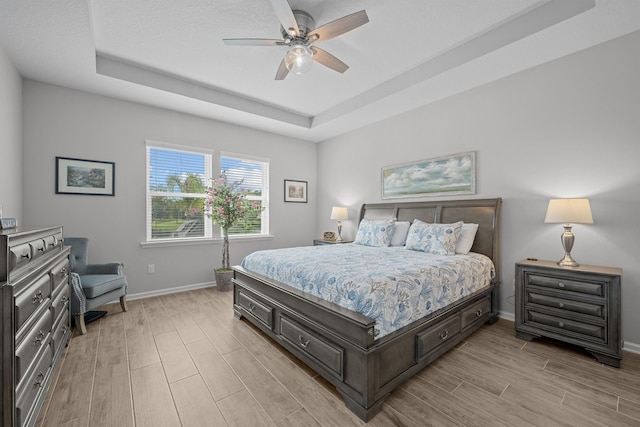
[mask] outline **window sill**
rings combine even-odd
[[[182,246],[200,245],[217,244],[223,241],[223,237],[216,237],[212,238],[203,238],[181,239],[172,239],[153,241],[148,241],[140,242],[140,246],[144,249],[149,248],[161,247]],[[273,238],[273,235],[257,235],[255,236],[230,236],[229,239],[231,242],[238,241],[252,241],[269,240]]]

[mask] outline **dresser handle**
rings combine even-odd
[[[565,307],[564,303],[560,303],[558,304],[559,308],[564,308]]]
[[[63,306],[67,303],[68,299],[68,298],[66,295],[61,298],[61,302]]]
[[[38,345],[42,346],[42,342],[45,336],[45,334],[41,329],[34,339],[34,346]]]
[[[439,334],[439,337],[443,340],[445,340],[448,336],[448,329],[445,329],[444,331]]]
[[[565,284],[561,282],[559,282],[558,285],[559,288],[564,288],[565,286]]]
[[[559,322],[558,326],[561,328],[565,328],[563,327],[565,326],[563,322]]]
[[[475,313],[476,317],[479,317],[483,314],[483,310],[482,309],[478,309]]]
[[[25,258],[30,259],[31,255],[30,253],[24,253],[26,254],[22,254],[21,257],[21,258]]]
[[[45,377],[43,373],[39,373],[35,382],[34,383],[34,387],[42,387],[44,379],[44,377]]]
[[[40,290],[38,290],[36,294],[34,296],[32,300],[32,303],[38,305],[42,303],[44,299],[43,296],[42,291]]]
[[[306,341],[301,335],[298,335],[299,343],[301,347],[306,348],[308,347],[309,342],[308,338]]]
[[[66,267],[63,267],[60,272],[63,276],[67,274],[67,270]]]
[[[39,247],[37,250],[41,252],[44,252],[45,251],[45,247],[43,246],[44,247]]]
[[[256,306],[254,304],[250,303],[249,302],[248,307],[249,311],[252,312],[256,309]]]

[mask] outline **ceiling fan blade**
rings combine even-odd
[[[343,34],[369,22],[369,18],[365,10],[362,10],[327,23],[312,31],[307,35],[312,42],[318,42],[327,40]]]
[[[282,80],[287,76],[289,71],[286,66],[285,63],[284,59],[283,59],[280,64],[275,77],[275,80]]]
[[[344,73],[349,67],[348,65],[343,62],[333,55],[324,50],[314,46],[310,48],[314,52],[313,59],[323,65],[331,69],[340,73]]]
[[[295,18],[292,10],[287,0],[270,0],[273,8],[283,28],[293,36],[299,36],[299,28]],[[296,33],[291,34],[292,29]]]
[[[265,39],[243,38],[231,38],[229,39],[223,39],[224,44],[229,45],[257,46],[281,46],[285,44],[283,40],[273,39]]]

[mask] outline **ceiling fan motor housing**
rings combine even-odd
[[[315,21],[311,15],[306,12],[299,10],[292,10],[293,14],[299,29],[299,34],[294,36],[289,33],[288,29],[281,27],[281,32],[285,40],[287,39],[291,40],[296,39],[306,39],[308,33],[315,29]]]

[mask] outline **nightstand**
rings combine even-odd
[[[319,245],[330,245],[334,244],[351,243],[354,241],[350,240],[334,241],[319,239],[314,239],[313,244],[314,246]]]
[[[621,282],[622,270],[618,268],[584,265],[574,268],[562,268],[552,261],[534,260],[527,259],[516,262],[515,305],[515,328],[517,337],[528,341],[542,336],[573,344],[582,347],[593,355],[598,361],[619,368],[622,355],[621,311]]]

